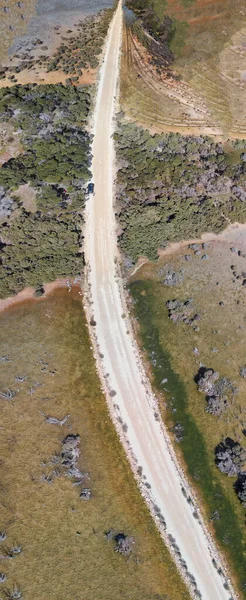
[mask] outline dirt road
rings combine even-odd
[[[171,452],[168,438],[161,423],[156,419],[154,405],[155,401],[143,371],[132,333],[128,329],[129,325],[123,300],[121,282],[117,274],[117,263],[116,227],[113,208],[113,170],[114,158],[112,134],[119,65],[122,21],[122,11],[120,3],[113,19],[107,42],[104,60],[101,70],[94,119],[93,163],[92,168],[95,187],[95,196],[88,201],[86,219],[86,253],[88,289],[92,302],[89,310],[96,323],[91,329],[95,332],[102,379],[104,375],[109,390],[108,399],[116,421],[119,416],[125,424],[124,428],[129,450],[129,457],[134,454],[131,463],[142,467],[144,477],[142,488],[146,490],[145,496],[153,500],[160,510],[165,519],[167,531],[174,538],[190,574],[194,576],[201,599],[212,600],[227,600],[233,596],[223,587],[224,581],[218,574],[212,563],[211,546],[203,527],[193,515],[194,509],[187,501],[181,489],[182,481]]]

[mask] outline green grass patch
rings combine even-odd
[[[181,0],[182,4],[185,8],[188,8],[197,1],[195,0]]]
[[[158,322],[161,323],[161,328],[165,333],[165,321],[167,322],[167,309],[159,300],[159,284],[143,281],[136,281],[130,285],[130,291],[134,300],[134,311],[139,323],[141,340],[152,366],[155,387],[163,393],[163,379],[169,380],[165,385],[165,397],[168,409],[167,421],[170,428],[176,423],[180,423],[184,431],[183,441],[179,443],[191,478],[201,493],[210,518],[215,511],[219,511],[220,519],[214,521],[215,532],[221,546],[227,555],[242,589],[245,584],[244,556],[245,548],[242,535],[233,506],[225,494],[220,484],[219,478],[211,469],[210,460],[203,435],[189,411],[187,394],[185,386],[180,377],[173,371],[170,356],[161,343]]]
[[[185,45],[189,28],[189,24],[187,22],[178,20],[179,19],[172,18],[172,34],[171,39],[169,45],[171,51],[173,52],[174,56],[178,58],[178,57],[182,56],[182,51]]]

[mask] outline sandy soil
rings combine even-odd
[[[14,296],[9,297],[5,299],[0,299],[0,312],[7,310],[11,306],[22,303],[27,300],[37,301],[41,301],[54,291],[54,290],[58,288],[65,287],[71,288],[74,284],[72,280],[68,279],[57,279],[56,281],[48,283],[44,285],[45,293],[39,297],[35,297],[35,287],[28,287],[23,290]]]
[[[157,254],[161,257],[178,252],[181,248],[185,247],[189,244],[194,243],[199,243],[211,241],[226,242],[230,243],[237,247],[240,250],[246,252],[246,224],[235,223],[228,226],[223,232],[219,234],[209,233],[209,232],[202,234],[201,238],[194,238],[187,240],[183,240],[179,242],[170,244],[164,249],[159,249]],[[141,268],[141,262],[138,267]]]
[[[39,70],[37,74],[34,69],[29,71],[24,71],[16,75],[17,83],[12,82],[7,80],[0,80],[0,88],[5,87],[10,87],[18,84],[25,85],[30,83],[45,84],[54,84],[61,83],[66,84],[66,79],[70,76],[60,71],[52,71],[47,73],[46,71]],[[74,85],[89,85],[94,83],[96,78],[96,69],[91,69],[89,70],[85,70],[82,75],[79,79]],[[6,153],[7,159],[8,161],[8,156]]]
[[[109,31],[104,59],[101,70],[94,116],[93,134],[94,133],[92,170],[95,187],[95,194],[87,204],[86,221],[86,245],[85,249],[87,282],[85,304],[99,372],[112,417],[126,450],[134,472],[141,466],[142,475],[139,479],[141,490],[154,516],[154,505],[158,506],[165,523],[155,515],[156,521],[163,536],[168,543],[167,533],[175,539],[181,555],[187,565],[188,571],[192,574],[204,600],[228,600],[231,595],[223,586],[224,581],[212,565],[212,555],[217,556],[217,552],[206,530],[199,511],[199,520],[195,519],[193,514],[194,508],[185,500],[181,487],[188,487],[177,462],[166,431],[162,423],[156,401],[145,373],[129,320],[118,264],[116,226],[113,208],[114,153],[112,134],[118,78],[122,23],[121,0]],[[184,576],[177,554],[172,547],[172,553]],[[186,580],[191,588],[186,571]]]

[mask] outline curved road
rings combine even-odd
[[[150,397],[143,382],[143,371],[137,356],[135,343],[132,334],[128,332],[126,319],[122,316],[125,309],[121,294],[121,287],[118,281],[115,257],[117,257],[116,228],[113,207],[113,168],[114,160],[112,132],[119,68],[122,22],[122,8],[120,0],[109,30],[103,64],[101,69],[94,118],[93,162],[92,167],[95,195],[87,202],[86,223],[86,246],[85,251],[90,292],[93,304],[92,309],[96,324],[94,328],[101,355],[102,368],[107,375],[107,380],[110,388],[116,391],[115,401],[119,407],[122,419],[127,425],[127,437],[138,463],[142,468],[148,482],[151,486],[151,495],[165,517],[167,532],[174,537],[189,571],[194,577],[203,600],[228,600],[232,596],[223,586],[223,582],[213,565],[207,537],[202,527],[192,514],[192,508],[187,502],[181,490],[182,483],[168,448],[168,441],[159,422],[155,420],[153,407]]]

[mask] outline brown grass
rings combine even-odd
[[[227,137],[245,136],[246,130],[245,111],[243,107],[246,101],[244,75],[246,68],[246,60],[245,51],[235,55],[235,43],[246,38],[243,28],[245,17],[244,3],[240,0],[236,9],[233,0],[226,0],[222,6],[221,2],[194,2],[186,7],[180,2],[168,0],[163,9],[163,3],[156,0],[155,7],[160,17],[166,14],[173,18],[177,30],[172,45],[176,60],[170,69],[182,79],[174,86],[170,98],[170,78],[167,82],[164,75],[161,79],[149,64],[149,60],[140,47],[136,48],[136,41],[129,31],[125,32],[126,39],[123,52],[128,56],[123,56],[121,96],[122,106],[129,118],[158,131],[177,131],[198,134],[223,135]],[[179,22],[187,24],[186,33],[180,28]]]
[[[190,598],[159,535],[136,486],[130,468],[109,417],[96,373],[80,297],[75,289],[71,292],[59,288],[47,298],[10,307],[1,317],[2,345],[0,354],[9,355],[11,362],[2,363],[2,386],[20,390],[11,404],[1,399],[2,416],[1,421],[1,512],[0,529],[6,529],[8,539],[0,545],[8,547],[17,542],[23,546],[23,553],[14,560],[1,560],[1,570],[8,574],[7,586],[11,588],[15,581],[21,586],[26,600],[45,600],[51,597],[58,600],[67,600],[68,596],[77,600],[123,600],[130,597],[134,600],[149,600],[159,595],[173,600]],[[81,453],[80,468],[90,473],[90,480],[85,484],[92,488],[93,498],[88,502],[80,501],[78,488],[64,476],[56,478],[52,484],[41,482],[40,476],[53,468],[41,465],[61,449],[61,440],[69,433],[79,433],[81,437]],[[111,528],[133,535],[135,539],[134,553],[130,561],[114,553],[113,544],[105,541],[104,532]],[[69,413],[71,418],[63,428],[45,423],[41,411],[60,418]],[[17,384],[14,376],[27,374],[27,381]],[[41,359],[49,364],[43,372]]]

